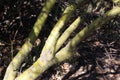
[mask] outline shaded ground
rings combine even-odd
[[[117,16],[112,20],[105,24],[102,28],[91,34],[89,38],[79,44],[75,51],[75,55],[74,55],[73,59],[70,60],[53,66],[37,79],[38,80],[120,80],[120,16]],[[35,1],[29,0],[14,1],[10,0],[6,1],[7,0],[0,0],[0,80],[4,77],[5,70],[12,59],[16,54],[24,42],[25,42],[26,38],[31,30],[45,0],[33,0]],[[32,64],[30,63],[35,61],[33,57],[37,58],[43,46],[47,37],[51,30],[53,26],[57,21],[62,13],[65,7],[69,4],[67,0],[63,2],[63,0],[60,1],[62,2],[56,4],[49,16],[46,22],[42,31],[37,40],[41,41],[40,46],[41,44],[41,46],[34,49],[33,50],[28,58],[23,64],[19,71],[21,72]],[[88,12],[86,18],[87,16],[85,23],[81,24],[78,29],[74,32],[73,33],[70,38],[71,38],[80,30],[85,26],[91,23],[93,20],[102,15],[103,14],[99,14],[99,10],[94,13],[90,13]],[[83,7],[79,7],[70,21],[65,25],[67,26],[77,17],[75,16],[81,15],[84,10],[83,9],[87,10]],[[105,9],[107,9],[111,8],[111,4],[110,6]]]
[[[109,32],[107,31],[104,32],[106,33],[94,35],[89,38],[85,41],[79,44],[79,46],[77,50],[77,53],[72,60],[66,62],[61,64],[57,65],[57,67],[53,67],[44,74],[42,75],[45,76],[41,79],[44,80],[44,79],[47,80],[66,80],[120,80],[120,44],[119,42],[120,38],[118,38],[118,36],[115,39],[115,35],[119,35],[120,34],[114,33],[113,32],[110,36],[112,37],[107,37],[107,32],[109,35]],[[100,31],[104,30],[106,29],[100,29]],[[53,73],[47,74],[50,72],[55,72]],[[111,28],[113,31],[114,32],[114,30],[115,29]],[[50,77],[46,77],[46,75],[48,76]],[[97,33],[96,31],[95,33]],[[52,78],[51,76],[52,74]]]

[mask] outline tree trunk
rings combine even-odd
[[[46,3],[43,8],[39,16],[38,17],[37,21],[36,22],[33,27],[32,31],[31,31],[27,40],[24,44],[21,49],[13,59],[9,65],[6,71],[4,78],[4,80],[14,80],[18,71],[19,68],[22,63],[28,55],[32,48],[34,42],[38,36],[41,30],[43,25],[44,25],[45,21],[46,20],[48,15],[51,10],[51,9],[55,3],[57,1],[55,0],[47,0]]]
[[[85,39],[89,34],[90,33],[92,32],[103,25],[105,23],[115,16],[119,14],[120,14],[120,7],[116,7],[106,13],[104,16],[97,19],[88,26],[87,26],[83,29],[70,41],[68,43],[66,46],[56,53],[54,53],[55,55],[52,59],[50,58],[49,60],[49,56],[46,56],[44,55],[44,59],[43,56],[39,56],[41,57],[29,68],[25,71],[19,76],[15,79],[18,80],[33,80],[35,79],[46,70],[51,66],[54,64],[59,63],[57,62],[61,62],[67,59],[70,59],[72,57],[73,53],[73,51],[72,50],[76,47],[78,43]],[[50,54],[51,52],[52,51],[47,51],[43,53],[41,54],[43,54],[52,55]]]

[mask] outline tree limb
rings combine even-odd
[[[28,55],[32,48],[33,44],[38,36],[41,30],[43,25],[44,25],[45,21],[46,20],[48,15],[51,10],[51,9],[55,3],[56,1],[56,0],[47,0],[46,3],[43,8],[39,16],[38,17],[37,21],[36,22],[33,27],[32,31],[31,31],[27,40],[24,44],[21,49],[13,59],[9,65],[7,69],[3,80],[14,80],[16,76],[18,70],[20,66],[24,60]]]

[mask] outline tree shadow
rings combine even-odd
[[[78,63],[73,70],[71,70],[63,77],[62,80],[77,80],[77,78],[89,74],[94,71],[95,67],[96,66],[94,62],[93,63],[86,63],[83,59],[81,59],[82,57],[78,58],[77,62],[78,61]],[[85,67],[87,64],[88,66],[86,67],[87,71],[84,73],[78,76],[70,79],[70,76],[71,76],[76,73],[81,67]],[[89,65],[92,65],[89,70]],[[88,65],[88,64],[90,64]],[[79,73],[79,72],[78,73]]]
[[[120,74],[120,69],[119,71],[120,65],[119,61],[118,60],[115,64],[115,61],[116,59],[110,60],[110,62],[108,56],[111,54],[107,54],[106,56],[106,52],[105,47],[109,47],[104,45],[100,46],[101,45],[97,46],[93,46],[93,44],[94,40],[90,41],[92,40],[88,41],[90,40],[87,41],[87,40],[84,42],[80,43],[80,45],[77,52],[78,52],[80,56],[80,57],[75,61],[79,63],[74,67],[76,68],[71,70],[61,79],[64,80],[111,80],[115,78],[115,76]],[[85,73],[83,69],[83,72],[78,70],[82,67],[85,67],[83,68],[86,70]],[[90,65],[92,66],[87,68],[84,66],[88,66],[86,65]],[[112,77],[109,76],[112,75]],[[118,51],[117,53],[119,53]],[[117,54],[116,57],[117,58]],[[106,61],[107,60],[109,61]]]

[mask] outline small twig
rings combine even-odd
[[[113,58],[111,54],[108,54],[111,52],[107,52],[109,51],[104,47],[104,49],[106,53],[105,55],[108,56],[109,60],[111,60]]]

